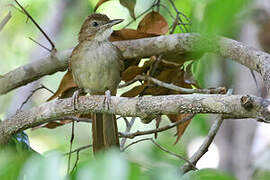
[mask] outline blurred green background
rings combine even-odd
[[[69,179],[179,179],[179,169],[184,162],[159,149],[149,141],[142,142],[132,146],[123,154],[112,150],[103,156],[97,157],[95,162],[91,148],[80,152],[78,165],[69,177],[65,176],[68,156],[64,154],[69,152],[69,144],[71,133],[71,123],[54,129],[43,128],[36,130],[26,130],[28,136],[20,136],[11,147],[4,150],[0,153],[0,179]],[[252,11],[253,1],[243,0],[175,0],[174,2],[179,11],[190,17],[193,24],[189,27],[189,31],[201,33],[208,36],[221,35],[240,40],[242,29],[250,19],[249,13]],[[48,34],[55,43],[57,50],[61,51],[77,45],[77,35],[86,16],[92,13],[97,0],[20,0],[20,2]],[[0,74],[4,74],[27,63],[28,63],[50,54],[27,38],[31,37],[50,48],[48,43],[29,19],[22,13],[14,8],[15,3],[11,0],[0,0],[0,20],[4,18],[8,11],[12,11],[12,18],[0,33],[0,55],[1,61]],[[208,153],[198,162],[198,167],[203,170],[196,172],[191,172],[180,178],[187,179],[236,179],[232,176],[240,178],[245,177],[238,174],[237,166],[232,170],[226,166],[220,167],[225,157],[229,163],[233,157],[227,157],[223,150],[226,149],[227,153],[231,152],[226,148],[237,148],[230,144],[232,138],[223,133],[219,139],[211,145]],[[208,54],[193,63],[192,72],[199,84],[203,87],[227,86],[237,88],[234,84],[237,80],[238,74],[237,65],[231,61],[223,60],[214,55]],[[160,133],[157,142],[171,151],[186,157],[190,157],[200,144],[207,133],[215,116],[197,115],[190,124],[181,140],[174,146],[176,129]],[[59,72],[52,75],[44,77],[38,81],[0,96],[0,118],[4,119],[14,114],[31,91],[42,84],[55,92],[65,72]],[[114,28],[121,29],[132,20],[127,9],[120,4],[118,0],[111,0],[99,7],[97,12],[106,14],[111,18],[124,18],[124,22]],[[72,149],[91,144],[91,127],[88,123],[75,123],[75,137]],[[38,90],[24,108],[25,109],[42,104],[51,96],[50,92],[43,90]],[[155,0],[136,0],[135,14],[139,15],[151,6]],[[152,129],[156,127],[154,122],[146,125],[141,123],[137,118],[131,131]],[[161,7],[160,12],[171,26],[173,20],[165,9]],[[161,3],[175,15],[173,8],[167,0],[161,0]],[[118,120],[119,131],[125,131],[125,124],[123,120]],[[27,148],[28,137],[32,149],[43,156],[37,155]],[[142,17],[127,27],[135,29]],[[71,161],[72,168],[76,160],[76,153],[73,153]],[[248,75],[249,86],[255,87],[252,78]],[[251,178],[255,167],[246,170]],[[169,124],[169,120],[164,117],[161,125]],[[142,138],[129,139],[126,144]],[[233,136],[230,132],[232,129],[227,130],[223,128],[222,130]],[[182,33],[178,27],[175,33]],[[128,89],[121,89],[119,94]],[[226,128],[231,128],[227,123]],[[253,138],[256,130],[253,130]],[[214,169],[202,169],[204,168],[216,168]]]

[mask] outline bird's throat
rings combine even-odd
[[[112,29],[110,28],[108,28],[102,31],[98,31],[94,37],[94,40],[99,41],[107,41],[112,33]]]

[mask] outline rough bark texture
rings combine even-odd
[[[265,84],[270,90],[270,55],[261,51],[249,47],[237,41],[221,37],[208,39],[197,34],[186,33],[184,34],[178,34],[149,38],[127,41],[121,41],[113,43],[123,52],[124,59],[143,57],[148,57],[152,55],[165,54],[176,54],[180,55],[185,53],[198,52],[212,52],[236,61],[253,70],[259,72],[262,76]],[[4,77],[0,79],[0,94],[4,94],[14,89],[47,75],[66,69],[68,65],[68,59],[72,50],[67,50],[62,52],[57,52],[55,56],[48,56],[36,62],[28,64],[22,67],[20,67],[4,75]]]
[[[224,118],[227,116],[237,118],[256,118],[269,121],[269,101],[253,96],[229,95],[202,95],[197,94],[193,95],[176,95],[147,97],[129,98],[119,97],[112,97],[112,103],[110,108],[103,105],[104,96],[84,96],[79,98],[79,102],[76,106],[76,110],[74,110],[74,106],[72,98],[55,100],[30,109],[26,111],[20,111],[13,116],[0,123],[0,144],[6,143],[12,135],[20,131],[48,122],[52,121],[57,118],[73,114],[84,114],[92,112],[99,113],[111,113],[123,116],[137,116],[143,118],[163,114],[194,113],[209,113],[224,114]]]

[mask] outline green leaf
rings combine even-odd
[[[98,155],[96,159],[96,161],[92,162],[89,163],[79,169],[77,175],[77,179],[80,180],[96,179],[101,180],[115,179],[120,180],[125,180],[128,178],[129,174],[129,166],[128,162],[124,159],[123,154],[120,154],[120,152],[115,150],[111,150],[105,153],[103,153]]]
[[[24,179],[31,180],[49,180],[47,179],[61,180],[65,179],[64,175],[65,174],[61,173],[62,167],[62,162],[63,160],[60,154],[56,152],[51,152],[44,157],[36,155],[32,156],[25,164],[23,169],[21,170],[19,179],[24,180]]]
[[[162,165],[164,166],[160,166],[152,170],[151,169],[149,175],[150,179],[157,180],[162,180],[166,179],[171,180],[179,180],[179,174],[180,176],[179,170],[180,169],[174,166],[166,165]]]
[[[28,154],[20,154],[15,151],[14,152],[14,148],[6,148],[5,150],[1,150],[0,155],[0,177],[1,180],[9,180],[18,179],[18,176],[20,172],[20,170],[28,156]]]
[[[250,0],[227,0],[223,1],[219,0],[212,0],[207,3],[200,1],[197,2],[205,5],[205,8],[199,10],[204,11],[203,19],[198,27],[199,27],[198,31],[205,35],[212,36],[216,34],[223,35],[229,32],[231,33],[233,29],[233,25],[235,22],[236,16],[244,7],[248,5],[249,1]],[[194,24],[198,23],[195,19],[195,23],[193,20],[193,24]]]
[[[238,180],[234,177],[229,175],[224,172],[214,169],[210,169],[211,168],[207,169],[203,169],[196,171],[191,171],[187,173],[183,176],[182,175],[181,180]]]

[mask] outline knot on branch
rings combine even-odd
[[[253,104],[254,102],[251,97],[252,96],[246,95],[244,96],[242,96],[241,99],[241,103],[242,107],[243,107],[248,111],[249,111],[255,106]]]

